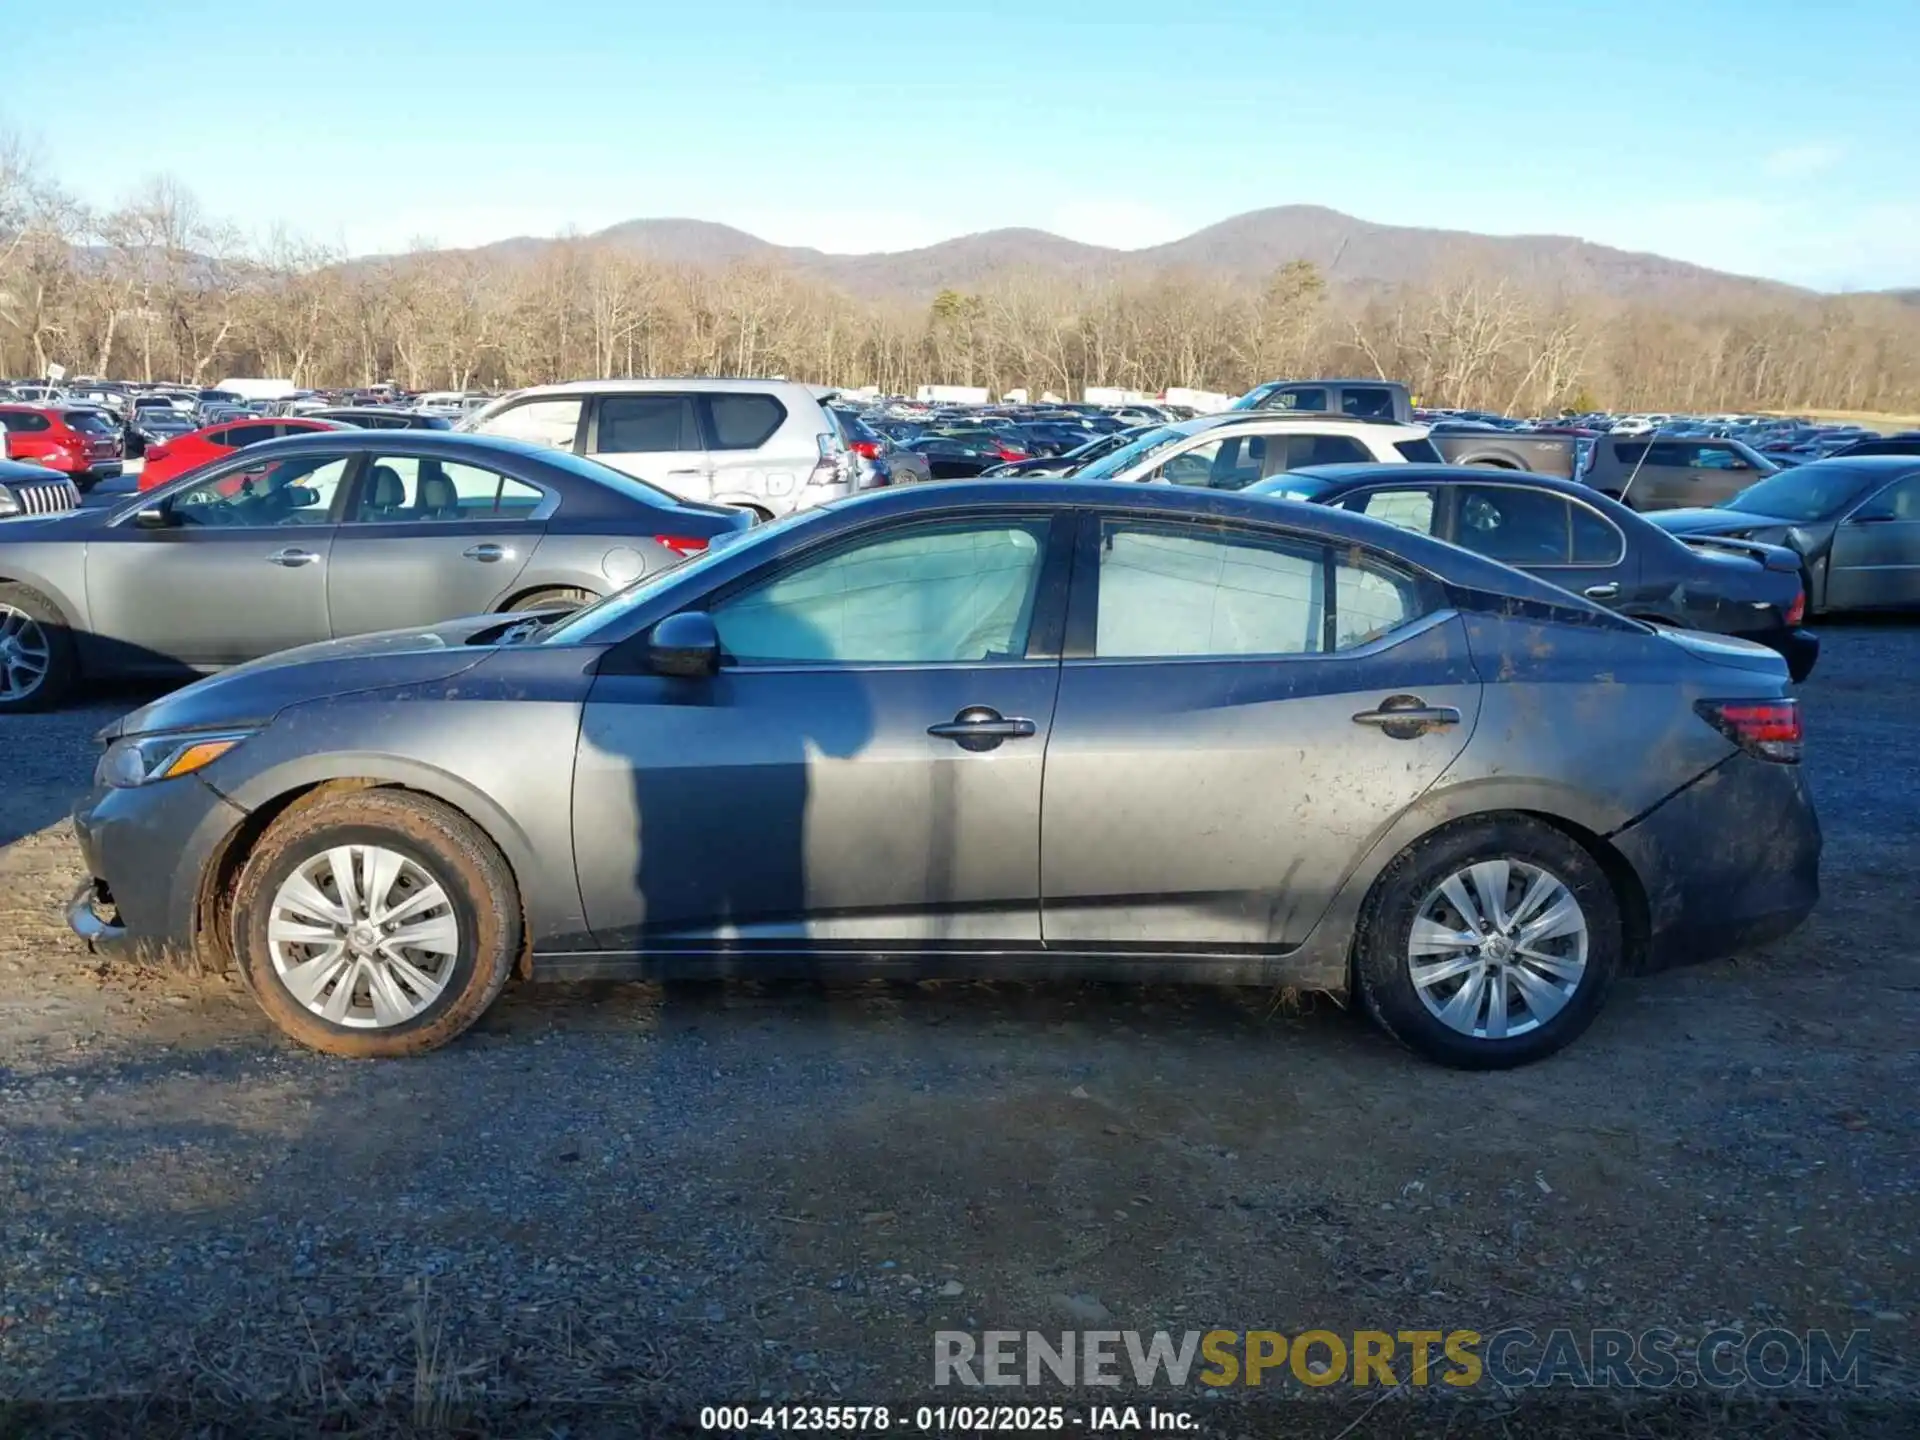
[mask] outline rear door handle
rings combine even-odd
[[[1620,588],[1617,583],[1608,582],[1588,587],[1583,592],[1586,597],[1597,600],[1605,600],[1617,598]]]
[[[951,722],[938,723],[929,727],[927,733],[931,736],[953,740],[964,749],[977,752],[994,749],[1009,738],[1031,737],[1037,733],[1037,726],[1030,718],[1004,717],[990,707],[979,706],[962,709]]]
[[[297,568],[317,562],[321,558],[316,552],[290,547],[265,557],[269,562],[288,568]]]
[[[1461,720],[1461,712],[1457,708],[1446,706],[1430,706],[1416,696],[1398,695],[1387,698],[1377,709],[1356,713],[1351,717],[1354,723],[1378,728],[1391,739],[1414,739],[1431,729],[1458,725]]]
[[[512,551],[497,544],[485,543],[472,546],[463,552],[464,557],[485,563],[492,563],[511,557]]]

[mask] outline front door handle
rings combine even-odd
[[[1460,724],[1462,717],[1459,709],[1448,706],[1430,706],[1417,696],[1397,695],[1385,699],[1377,709],[1356,713],[1351,717],[1354,723],[1378,728],[1391,739],[1414,739],[1430,730]]]
[[[1033,736],[1038,730],[1032,719],[1004,717],[991,707],[975,706],[962,709],[951,722],[938,723],[929,727],[927,733],[934,737],[954,740],[961,748],[974,752],[982,752],[996,748],[1007,739]]]
[[[269,562],[288,568],[297,568],[317,562],[321,557],[317,553],[293,547],[288,547],[265,557]]]
[[[1596,600],[1608,600],[1617,598],[1621,589],[1617,583],[1608,582],[1588,587],[1583,592],[1586,597]]]
[[[463,552],[464,557],[484,563],[494,563],[511,556],[511,551],[497,544],[485,543],[472,546]]]

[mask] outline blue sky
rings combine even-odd
[[[93,0],[22,7],[9,29],[19,45],[0,93],[0,125],[24,136],[52,170],[91,203],[109,204],[155,174],[176,176],[211,210],[263,235],[274,223],[354,253],[599,228],[628,218],[677,215],[724,221],[776,241],[842,251],[896,250],[982,229],[1024,224],[1126,249],[1161,242],[1249,208],[1320,203],[1378,222],[1570,235],[1830,289],[1920,284],[1920,0],[1606,0],[1421,0],[1007,0],[940,5],[851,0],[584,0],[540,6],[521,0],[330,0],[298,9],[243,0]]]

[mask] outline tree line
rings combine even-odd
[[[686,374],[778,375],[902,394],[925,382],[1077,395],[1090,384],[1155,391],[1178,385],[1237,394],[1265,379],[1320,374],[1380,375],[1405,381],[1424,402],[1526,414],[1575,409],[1915,411],[1920,408],[1920,308],[1881,296],[1751,296],[1659,304],[1543,290],[1465,268],[1399,288],[1334,286],[1308,261],[1287,263],[1259,285],[1192,273],[1003,273],[972,291],[944,290],[929,302],[855,297],[775,265],[677,266],[579,239],[557,241],[530,258],[424,250],[389,258],[356,261],[280,232],[254,243],[165,180],[109,211],[89,211],[39,174],[17,146],[0,144],[0,375],[43,376],[52,362],[75,374],[210,383],[228,375],[276,376],[316,389],[392,381],[410,389],[500,389],[570,378]]]

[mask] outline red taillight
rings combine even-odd
[[[1772,700],[1697,701],[1696,713],[1742,749],[1763,759],[1784,763],[1799,763],[1802,751],[1803,729],[1798,701],[1790,698]]]
[[[709,547],[707,538],[669,535],[655,535],[654,541],[684,559]]]
[[[1015,462],[1029,458],[1026,450],[1001,442],[997,447],[998,456],[1004,462]]]
[[[1806,596],[1804,588],[1796,593],[1796,597],[1786,611],[1784,619],[1785,624],[1791,626],[1798,626],[1804,618],[1806,609]]]
[[[850,446],[854,453],[867,460],[871,461],[879,459],[881,454],[881,442],[877,440],[854,440]]]

